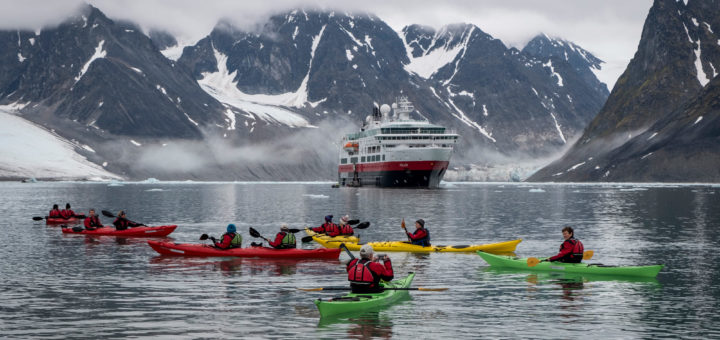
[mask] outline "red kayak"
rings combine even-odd
[[[105,227],[92,230],[88,230],[74,231],[73,228],[63,228],[62,232],[66,234],[82,234],[87,235],[110,236],[135,237],[163,237],[168,235],[174,231],[177,227],[177,225],[168,225],[166,226],[161,226],[147,227],[149,226],[129,228],[124,230],[117,230],[112,227]]]
[[[46,217],[46,224],[50,225],[65,224],[72,224],[79,223],[83,220],[73,217],[67,219],[63,218],[52,218]]]
[[[263,247],[236,248],[224,250],[213,247],[215,246],[200,244],[179,244],[170,242],[148,241],[148,244],[156,251],[162,255],[181,256],[216,257],[249,257],[272,258],[306,258],[329,259],[337,259],[340,253],[340,249],[327,249],[323,248],[315,249],[278,249]]]

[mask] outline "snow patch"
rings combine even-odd
[[[104,42],[104,40],[101,40],[95,50],[95,52],[85,64],[81,69],[79,75],[75,77],[75,83],[77,83],[87,71],[90,65],[94,60],[105,57],[107,53],[106,52],[103,48]]]
[[[131,139],[130,142],[136,146],[142,146],[142,144],[135,141]]]
[[[487,108],[485,104],[482,105],[483,110],[483,114],[484,116],[488,116],[488,113]]]
[[[116,175],[106,171],[98,165],[91,162],[74,150],[80,146],[22,118],[15,115],[14,107],[9,106],[0,106],[0,177],[27,177],[65,179],[94,179],[121,178]]]
[[[141,69],[133,67],[127,66],[131,69],[136,72],[140,74],[143,74],[143,71]]]
[[[567,143],[566,138],[565,138],[560,126],[553,112],[550,112],[550,114],[554,122],[556,128],[558,132],[560,137],[564,144]]]
[[[544,64],[543,63],[543,67],[547,67],[550,68],[551,74],[551,79],[553,76],[557,76],[557,85],[561,87],[563,87],[563,79],[560,75],[560,74],[554,71],[554,67],[552,64],[552,60],[548,60],[548,62]]]
[[[693,124],[694,125],[695,125],[700,122],[703,118],[703,116],[699,116]]]
[[[82,148],[90,152],[95,153],[97,152],[89,146],[84,144],[83,143]]]
[[[459,53],[464,50],[474,28],[472,27],[470,32],[463,43],[457,45],[451,48],[446,45],[450,43],[449,38],[445,46],[438,47],[429,52],[424,51],[423,55],[416,58],[413,57],[410,46],[401,38],[405,44],[407,55],[411,62],[403,67],[407,70],[406,71],[414,73],[423,78],[428,79],[440,69],[455,60]]]
[[[704,87],[712,78],[707,75],[702,68],[701,50],[700,41],[698,41],[698,44],[697,49],[694,50],[695,56],[695,58],[696,76],[701,85]],[[701,72],[703,76],[704,74],[704,79],[701,78]]]
[[[652,134],[647,140],[649,140],[655,137],[658,133],[656,132]]]
[[[455,117],[465,124],[471,127],[478,129],[478,131],[486,137],[494,142],[496,142],[491,133],[486,130],[486,129],[476,122],[468,118],[461,109],[457,107],[450,97],[446,102],[438,95],[433,87],[430,87],[431,92],[443,103],[450,109],[451,109],[450,113]],[[447,90],[451,97],[454,95],[448,87]],[[453,108],[458,114],[456,115],[452,110]]]
[[[348,61],[352,61],[354,57],[354,56],[350,50],[348,49],[346,49],[346,56],[348,60]]]
[[[302,84],[298,91],[275,95],[265,95],[261,94],[253,95],[244,93],[238,89],[235,79],[237,71],[230,73],[227,67],[227,56],[214,49],[218,71],[213,73],[206,72],[198,82],[203,90],[221,102],[235,107],[240,110],[254,114],[264,121],[283,124],[293,127],[314,127],[301,116],[289,110],[277,106],[295,107],[301,100],[300,108],[307,100],[307,94]],[[303,82],[306,87],[308,75]],[[256,119],[251,116],[249,118]]]
[[[26,58],[22,56],[22,55],[19,51],[17,55],[18,57],[18,59],[20,63],[25,62],[23,61],[27,59]]]
[[[35,42],[35,38],[28,38],[29,43],[30,41],[31,46],[34,46]]]
[[[641,157],[641,159],[644,159],[648,157],[653,154],[653,152],[649,152],[651,153],[648,153]]]
[[[295,40],[297,35],[299,31],[299,26],[295,26],[294,32],[292,36],[292,39]]]
[[[236,126],[236,119],[235,114],[231,109],[227,109],[225,112],[225,114],[227,117],[229,121],[230,125],[229,124],[228,130],[235,130]]]
[[[565,171],[567,172],[572,171],[581,166],[585,164],[587,162],[583,162],[579,163],[573,166],[567,170]]]

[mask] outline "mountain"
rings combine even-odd
[[[548,181],[669,181],[680,182],[705,181],[713,182],[720,180],[720,157],[718,153],[718,134],[717,75],[720,68],[720,36],[712,30],[720,26],[720,3],[716,1],[690,1],[686,3],[669,0],[656,0],[649,12],[636,54],[616,84],[604,107],[586,129],[577,143],[561,158],[534,174],[529,180]]]
[[[73,125],[77,128],[91,127],[117,135],[143,137],[201,138],[200,125],[224,124],[223,107],[201,89],[189,74],[176,70],[172,63],[161,54],[151,40],[132,24],[112,21],[96,8],[87,6],[78,17],[69,20],[57,27],[36,32],[12,31],[0,31],[2,70],[0,80],[0,97],[3,103],[25,103],[24,118],[49,124]]]
[[[135,24],[108,19],[99,9],[86,5],[78,15],[57,26],[36,31],[0,31],[0,105],[13,106],[19,115],[49,129],[77,145],[75,150],[96,164],[107,164],[105,169],[130,178],[263,180],[334,179],[336,169],[337,143],[342,134],[357,130],[373,107],[395,101],[396,96],[405,95],[415,104],[417,115],[457,131],[462,137],[453,163],[460,168],[478,165],[494,167],[500,159],[510,164],[549,156],[566,146],[592,118],[607,97],[607,89],[592,75],[602,62],[575,44],[539,35],[522,51],[510,48],[472,24],[452,24],[437,30],[412,24],[398,33],[373,14],[295,10],[273,16],[255,30],[241,30],[228,21],[220,21],[208,36],[182,50],[176,38],[163,31],[150,31],[146,36]],[[507,180],[506,173],[492,179]]]
[[[569,60],[553,55],[555,51],[530,47],[527,52],[505,47],[503,43],[470,24],[449,25],[437,31],[413,24],[396,33],[376,16],[297,10],[271,17],[261,28],[251,32],[240,30],[228,22],[220,22],[207,37],[185,50],[178,63],[194,75],[203,88],[221,102],[252,114],[255,119],[294,126],[305,126],[324,119],[331,119],[355,129],[376,104],[392,103],[399,94],[408,95],[420,116],[458,131],[462,136],[459,153],[470,162],[478,158],[478,148],[511,157],[521,152],[523,157],[545,155],[555,152],[576,136],[600,108],[608,94],[606,87],[595,78],[589,68],[600,68],[601,61],[576,45],[567,43]],[[544,40],[549,44],[558,42],[543,35],[533,40],[539,45]],[[584,69],[579,60],[588,61]],[[480,155],[481,162],[489,161]]]

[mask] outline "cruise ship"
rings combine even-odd
[[[453,132],[447,132],[445,127],[429,123],[426,119],[416,120],[409,116],[415,109],[406,97],[399,97],[392,107],[384,103],[379,109],[374,107],[373,114],[367,117],[360,132],[349,134],[343,137],[339,156],[338,183],[342,186],[412,187],[417,188],[437,188],[446,171],[455,146],[458,141],[458,135]]]

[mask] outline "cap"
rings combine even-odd
[[[290,231],[289,230],[288,225],[284,223],[281,226],[281,231],[286,232]]]
[[[329,215],[325,216],[325,221],[329,222],[332,221],[333,215]]]
[[[349,215],[345,215],[340,219],[344,222],[348,222],[349,220]]]
[[[236,226],[233,224],[228,224],[227,228],[227,232],[230,233],[236,233]]]
[[[363,258],[368,259],[372,258],[373,254],[373,249],[371,245],[367,244],[366,244],[362,246],[360,250],[360,257]]]
[[[419,219],[415,222],[418,223],[422,226],[421,227],[425,228],[424,227],[424,225],[425,223],[423,219]]]

